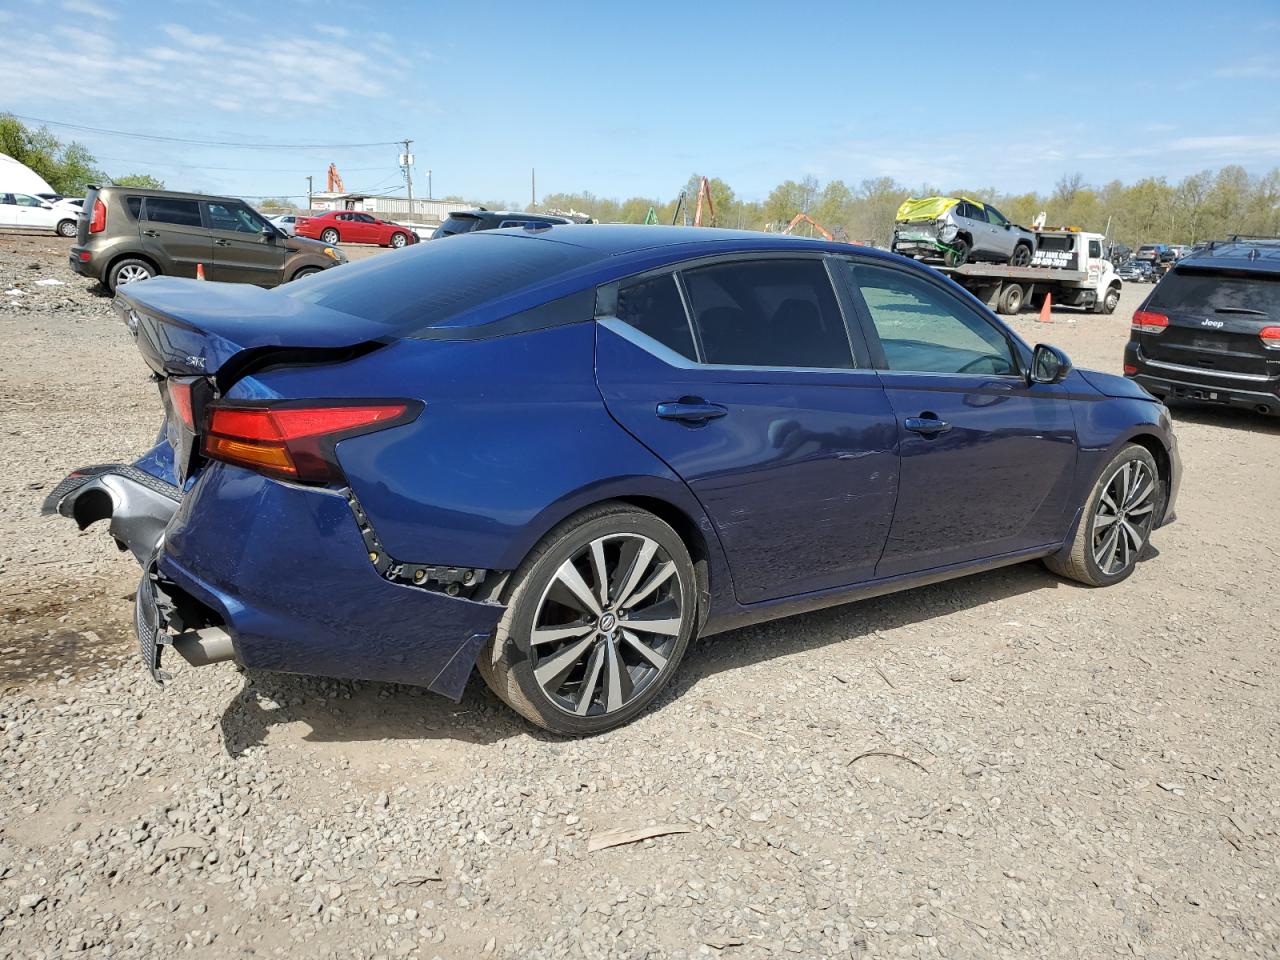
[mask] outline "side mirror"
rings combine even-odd
[[[1060,349],[1044,343],[1035,346],[1028,380],[1032,383],[1053,384],[1061,382],[1071,372],[1072,364],[1068,356]]]
[[[264,241],[269,242],[274,242],[277,235],[275,230],[269,226],[265,226],[261,231],[261,236]]]

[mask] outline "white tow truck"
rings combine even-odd
[[[938,268],[1001,314],[1017,314],[1027,302],[1038,307],[1046,294],[1050,294],[1054,305],[1078,306],[1102,314],[1113,313],[1119,302],[1122,283],[1106,253],[1108,242],[1102,234],[1066,229],[1042,229],[1036,231],[1036,247],[1030,265],[1018,267],[1005,265],[974,263],[952,268]]]

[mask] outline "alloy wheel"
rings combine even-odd
[[[1119,573],[1135,562],[1152,529],[1158,484],[1149,466],[1140,460],[1130,460],[1114,473],[1101,492],[1093,520],[1092,551],[1093,559],[1104,575],[1111,576]]]
[[[401,248],[405,246],[406,240],[403,234],[398,233],[393,235],[391,242],[393,247],[397,248]]]
[[[117,286],[133,282],[150,278],[152,274],[143,266],[134,264],[130,264],[123,267],[117,274],[116,281]]]
[[[612,714],[633,701],[655,682],[667,666],[683,628],[685,603],[675,562],[655,540],[637,533],[606,535],[583,546],[558,568],[539,600],[530,637],[530,659],[535,680],[549,701],[563,712],[582,717]]]

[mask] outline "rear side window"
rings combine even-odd
[[[1234,314],[1244,317],[1280,319],[1280,275],[1219,271],[1179,267],[1169,273],[1155,288],[1150,301],[1150,308],[1168,312],[1213,313]]]
[[[126,199],[126,206],[131,216],[136,220],[141,217],[142,198],[135,196],[128,196]]]
[[[600,253],[576,246],[485,231],[448,244],[424,243],[394,256],[373,257],[310,277],[303,283],[287,284],[271,292],[389,326],[391,335],[407,336],[438,326],[467,311],[601,259]],[[583,319],[590,318],[589,307]]]
[[[768,259],[704,267],[683,273],[702,344],[705,363],[772,367],[853,368],[854,362],[847,334],[825,267],[821,261]]]
[[[619,319],[679,354],[691,360],[697,360],[694,342],[685,309],[673,275],[663,275],[619,287],[615,314]]]
[[[442,236],[456,235],[473,231],[479,225],[479,219],[472,217],[457,217],[451,216],[440,226],[439,231]]]
[[[148,221],[200,227],[201,221],[198,202],[194,201],[152,197],[147,197],[145,206],[146,217]]]

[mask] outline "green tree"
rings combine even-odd
[[[115,185],[160,190],[166,189],[163,181],[149,174],[142,174],[134,173],[117,178],[113,181]],[[268,200],[258,206],[268,206],[277,203],[283,207],[287,202]]]
[[[88,184],[105,181],[105,175],[97,168],[95,159],[84,146],[74,141],[65,145],[43,127],[36,129],[29,128],[10,114],[0,114],[0,151],[29,167],[46,181],[59,193],[71,195],[82,194]]]

